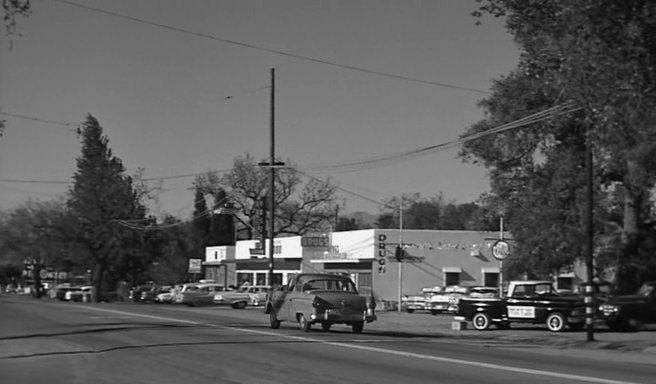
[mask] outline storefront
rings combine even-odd
[[[348,274],[355,282],[362,293],[374,292],[377,297],[386,300],[397,300],[400,290],[404,295],[418,292],[424,287],[453,285],[476,286],[497,286],[500,278],[499,262],[492,256],[492,246],[499,236],[497,232],[416,230],[369,229],[363,230],[278,238],[274,239],[274,279],[285,284],[292,275],[299,273],[333,273]],[[257,240],[240,241],[234,246],[211,247],[206,253],[205,277],[221,283],[226,279],[229,285],[240,285],[247,282],[252,285],[268,285],[269,259],[268,241],[263,249]],[[404,251],[400,254],[399,247]]]

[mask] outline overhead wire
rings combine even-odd
[[[511,122],[503,124],[494,128],[462,137],[458,139],[430,146],[412,150],[382,155],[366,159],[326,165],[321,165],[304,167],[305,170],[317,171],[348,172],[356,171],[378,167],[394,162],[405,160],[422,156],[457,146],[476,139],[547,120],[557,116],[568,114],[581,109],[570,103],[564,103]]]
[[[307,56],[277,49],[269,48],[235,40],[223,38],[207,33],[199,32],[154,21],[100,8],[90,6],[67,0],[53,0],[53,1],[86,10],[136,22],[185,34],[241,47],[275,54],[296,59],[340,68],[353,71],[381,76],[406,81],[436,86],[446,88],[471,92],[482,94],[491,94],[490,91],[467,87],[459,86],[441,82],[428,80],[397,74],[347,64],[343,64],[335,61]]]
[[[19,119],[32,121],[42,123],[56,125],[69,128],[68,130],[72,132],[77,132],[80,125],[80,123],[71,123],[53,120],[47,119],[31,116],[20,114],[8,112],[0,111],[0,115],[8,116],[9,117]]]

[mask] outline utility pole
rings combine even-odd
[[[285,166],[284,162],[276,162],[275,159],[275,69],[271,67],[271,83],[270,106],[270,155],[269,162],[262,162],[257,165],[264,167],[269,167],[270,171],[269,202],[270,215],[269,222],[269,264],[268,279],[269,285],[274,285],[274,242],[275,220],[275,211],[276,207],[275,200],[275,168]],[[264,248],[264,243],[262,245]]]
[[[269,235],[269,285],[273,287],[274,281],[274,239],[275,197],[275,169],[274,165],[275,159],[275,69],[271,67],[271,82],[270,105],[270,188],[270,212]]]
[[[594,301],[593,272],[593,238],[594,234],[593,223],[593,174],[592,165],[593,159],[589,125],[586,127],[585,168],[586,198],[585,227],[586,233],[585,251],[586,269],[587,279],[585,287],[585,304],[586,312],[585,317],[587,340],[589,342],[594,341]]]
[[[402,295],[403,273],[403,258],[404,254],[403,243],[403,196],[401,196],[399,203],[399,250],[401,258],[398,262],[398,313],[402,312]]]

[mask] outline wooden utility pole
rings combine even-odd
[[[589,127],[586,128],[585,167],[586,199],[585,226],[586,233],[585,250],[585,255],[587,279],[585,287],[585,300],[586,314],[585,318],[587,338],[588,342],[594,341],[594,314],[595,310],[594,305],[593,267],[593,238],[594,234],[593,219],[593,178],[592,161],[593,163],[592,147]]]
[[[274,282],[274,239],[275,217],[275,169],[274,165],[275,161],[275,69],[271,67],[271,81],[270,104],[270,167],[270,212],[269,235],[269,285],[273,286]]]

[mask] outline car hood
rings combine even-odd
[[[367,298],[354,293],[349,293],[326,291],[324,292],[320,291],[318,292],[313,292],[315,297],[329,304],[335,308],[347,307],[354,308],[366,308]]]
[[[407,296],[407,300],[410,301],[425,301],[426,299],[426,297],[421,295],[409,295],[411,296]]]

